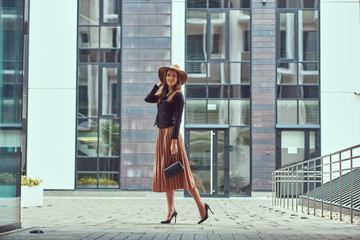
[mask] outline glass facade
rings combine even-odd
[[[0,217],[0,232],[18,228],[20,227],[20,184],[23,132],[23,121],[25,124],[26,115],[25,111],[23,120],[23,95],[26,100],[26,94],[23,94],[23,89],[24,65],[23,61],[24,55],[24,28],[24,11],[25,0],[3,0],[1,3],[0,28]]]
[[[277,105],[278,146],[281,146],[281,152],[278,148],[278,167],[282,167],[316,156],[320,154],[319,145],[313,146],[310,143],[320,142],[320,103],[319,54],[319,1],[312,0],[304,1],[302,0],[284,1],[279,0],[277,10]]]
[[[200,128],[225,127],[229,134],[225,134],[229,143],[228,162],[230,167],[228,172],[224,173],[230,175],[225,177],[219,164],[219,171],[216,176],[223,176],[219,181],[226,182],[227,177],[231,196],[250,195],[250,69],[251,64],[250,51],[251,46],[250,33],[250,1],[209,1],[187,1],[186,22],[186,69],[188,76],[186,87],[185,128]],[[195,169],[195,163],[199,163],[195,153],[190,152],[190,162]],[[219,152],[214,155],[211,151],[209,154],[219,161],[224,158]],[[189,132],[190,136],[198,136],[194,133]],[[211,149],[217,149],[217,145]]]
[[[121,34],[121,0],[78,0],[78,64],[77,95],[77,133],[76,188],[107,188],[120,189],[120,90]]]

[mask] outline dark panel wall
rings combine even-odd
[[[275,149],[276,143],[276,135],[275,131],[276,117],[276,83],[275,79],[276,69],[276,39],[275,35],[276,29],[276,0],[267,0],[264,5],[261,0],[252,0],[252,99],[251,103],[252,115],[252,129],[251,133],[252,137],[252,191],[267,191],[271,190],[271,173],[275,168],[276,153]]]
[[[122,7],[123,18],[122,41],[122,92],[121,147],[122,151],[121,158],[121,189],[152,189],[153,161],[157,130],[156,126],[153,126],[156,112],[156,104],[145,103],[143,99],[146,95],[158,81],[157,71],[160,66],[166,66],[170,65],[171,52],[171,0],[150,0],[146,1],[130,0],[124,0]]]

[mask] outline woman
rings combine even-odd
[[[151,103],[157,103],[158,110],[156,115],[155,124],[158,128],[158,133],[155,150],[154,165],[153,188],[153,192],[166,192],[168,211],[166,220],[160,223],[164,224],[170,223],[175,216],[175,224],[176,222],[177,213],[174,206],[174,190],[179,189],[187,189],[196,202],[200,215],[201,219],[198,224],[204,222],[208,217],[208,209],[212,212],[208,204],[202,202],[193,177],[188,161],[181,133],[179,132],[182,118],[182,114],[184,106],[184,97],[181,91],[181,87],[187,80],[187,76],[186,72],[182,71],[178,65],[174,64],[169,67],[160,67],[158,71],[159,83],[155,85],[149,94],[145,97],[145,101]],[[178,153],[178,158],[184,167],[184,171],[176,176],[167,179],[164,173],[164,169],[171,154]],[[158,93],[161,86],[162,88]]]

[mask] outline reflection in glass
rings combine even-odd
[[[250,63],[248,62],[245,62],[241,63],[230,63],[230,77],[229,79],[231,84],[250,83]]]
[[[227,8],[228,6],[228,1],[226,0],[209,0],[209,8]]]
[[[102,156],[119,156],[120,152],[120,144],[119,139],[120,133],[119,124],[118,120],[112,119],[100,119],[99,138],[99,155]]]
[[[298,0],[300,1],[299,4],[299,8],[319,8],[319,2],[321,1],[317,0]]]
[[[233,196],[250,195],[250,127],[230,127],[229,134],[229,140],[230,148],[229,155],[230,169],[229,173],[230,185],[230,194]]]
[[[78,88],[79,93],[78,96],[79,100],[78,115],[80,117],[97,117],[98,113],[98,65],[79,65],[78,76]]]
[[[107,23],[111,23],[118,22],[119,17],[118,16],[118,12],[119,6],[118,8],[119,1],[117,0],[103,0],[103,22]]]
[[[211,42],[210,46],[211,46],[210,50],[212,59],[225,59],[226,57],[226,14],[224,13],[211,13]]]
[[[224,194],[225,174],[224,176],[225,170],[225,144],[224,146],[225,136],[224,131],[218,130],[217,133],[217,182],[217,186],[218,194]]]
[[[296,63],[280,63],[278,64],[277,73],[277,84],[297,84],[297,67]]]
[[[302,85],[304,86],[299,86],[299,98],[319,98],[319,90],[318,86],[308,86]]]
[[[297,101],[295,100],[278,100],[277,103],[277,124],[297,124]]]
[[[186,30],[187,38],[187,60],[207,60],[207,53],[206,49],[207,45],[206,43],[207,31],[207,15],[206,11],[187,11],[186,20],[186,24],[187,32]]]
[[[98,136],[98,125],[97,120],[87,119],[78,120],[77,135],[77,155],[80,156],[88,156],[95,157],[97,156]]]
[[[229,43],[230,43],[229,47],[230,61],[250,61],[250,12],[241,10],[230,10],[229,39],[230,37]]]
[[[282,131],[281,134],[281,167],[285,167],[303,161],[305,157],[305,135],[303,131]]]
[[[250,8],[250,0],[230,0],[230,8]]]
[[[312,158],[316,157],[316,145],[315,147],[316,142],[316,138],[315,131],[310,131],[309,134],[309,150],[310,158]]]
[[[299,124],[319,124],[319,105],[318,100],[300,100],[299,103],[299,110],[300,108],[299,115]]]
[[[316,10],[312,11],[308,10],[304,11],[302,10],[298,10],[299,18],[299,47],[298,45],[299,51],[299,61],[318,61],[318,11]]]
[[[78,158],[77,161],[77,171],[97,171],[97,159],[95,158]]]
[[[201,83],[205,84],[206,82],[206,63],[202,62],[187,62],[186,65],[186,71],[188,75],[188,83]]]
[[[228,98],[228,86],[226,85],[209,85],[208,88],[208,98]]]
[[[187,100],[186,103],[186,123],[189,124],[197,124],[206,123],[206,100]]]
[[[108,68],[104,67],[102,70],[102,102],[102,115],[114,115],[116,114],[117,102],[117,68]]]
[[[99,0],[79,0],[79,25],[98,25],[99,23]]]
[[[208,123],[211,124],[228,124],[228,100],[208,100],[207,111],[208,109]]]
[[[230,85],[230,98],[250,98],[250,86],[248,85]]]
[[[297,8],[297,1],[299,0],[278,0],[278,8]],[[305,0],[307,1],[309,0]]]
[[[100,46],[100,48],[120,48],[120,27],[101,27]]]
[[[81,48],[99,48],[99,28],[97,27],[79,27],[79,43],[78,47]]]
[[[91,174],[77,174],[77,180],[76,187],[79,188],[97,188],[97,174],[95,173]]]
[[[277,95],[278,99],[296,99],[297,97],[297,86],[290,86],[282,85],[278,85]]]
[[[205,8],[207,7],[206,2],[208,1],[204,0],[187,0],[187,8]]]
[[[299,63],[299,83],[302,84],[318,84],[318,65],[315,61],[315,63]]]
[[[91,50],[87,49],[85,50],[79,50],[79,62],[84,63],[98,62],[98,50]]]
[[[223,62],[219,63],[215,62],[217,63],[208,63],[208,83],[217,83],[224,84],[228,83],[228,64],[227,62]]]
[[[119,162],[120,162],[118,158],[100,158],[99,161],[99,171],[119,171]]]
[[[230,100],[230,125],[250,125],[250,101],[248,100]]]
[[[211,169],[211,145],[212,131],[199,131],[192,130],[190,133],[190,142],[189,161],[192,173],[194,177],[195,183],[198,189],[199,193],[205,193],[212,194]]]
[[[204,85],[187,85],[186,88],[186,97],[189,98],[206,98],[206,86]]]
[[[280,58],[293,59],[295,58],[294,53],[295,53],[294,49],[295,45],[295,40],[294,19],[294,13],[280,13],[280,34],[279,38],[280,42]]]
[[[112,63],[116,63],[121,61],[121,50],[115,50],[107,49],[105,50],[100,50],[100,61],[103,62]]]
[[[119,174],[115,173],[103,173],[99,174],[99,188],[119,188]]]

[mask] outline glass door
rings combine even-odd
[[[227,130],[221,129],[196,129],[192,130],[188,129],[186,132],[186,144],[189,161],[196,185],[201,196],[220,196],[224,197],[229,195],[229,176],[228,171],[229,167],[228,156],[228,135]],[[189,192],[185,192],[185,196],[189,196]]]

